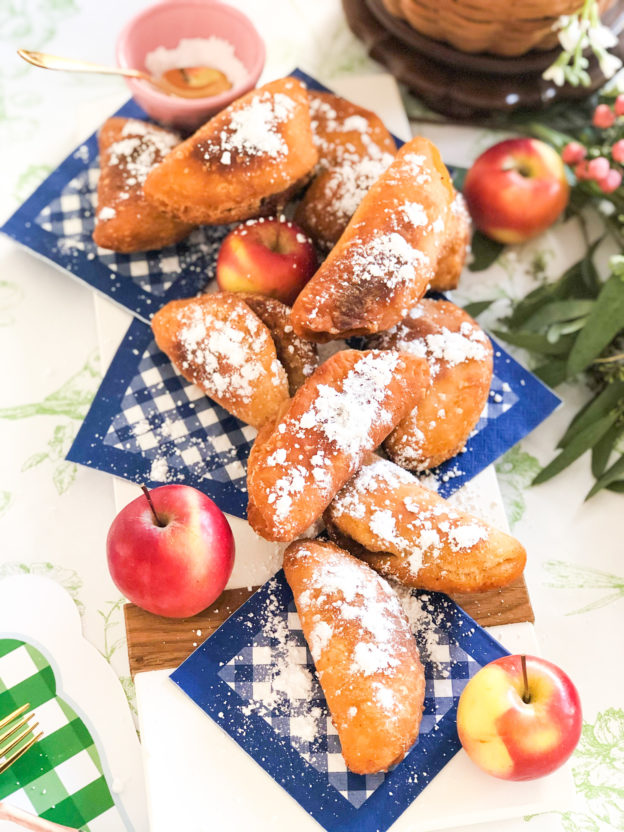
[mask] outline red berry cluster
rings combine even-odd
[[[588,160],[586,147],[575,141],[570,142],[564,146],[561,156],[564,162],[572,167],[578,180],[590,180],[596,182],[599,188],[606,194],[612,193],[618,189],[622,183],[623,175],[621,171],[612,166],[612,161],[620,165],[624,163],[624,139],[619,139],[608,148],[603,148],[611,157],[611,162],[607,155],[600,155]],[[612,127],[620,116],[624,116],[624,94],[616,97],[613,107],[606,104],[599,104],[594,111],[592,122],[595,127],[605,129]]]

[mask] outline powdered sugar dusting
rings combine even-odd
[[[369,517],[368,532],[374,539],[374,549],[369,540],[368,548],[374,551],[399,555],[415,578],[425,565],[441,557],[456,557],[467,556],[483,541],[489,538],[489,529],[485,524],[452,508],[446,501],[421,486],[417,479],[390,461],[378,458],[363,467],[337,495],[330,506],[332,520],[341,529],[341,516],[352,517],[361,521]]]
[[[288,145],[279,129],[293,114],[295,107],[295,101],[283,93],[272,94],[267,91],[255,96],[242,108],[232,113],[228,127],[223,129],[217,139],[200,143],[206,159],[218,158],[224,166],[230,164],[234,155],[241,164],[254,157],[263,156],[276,159],[287,156],[289,151]]]
[[[318,685],[306,664],[302,664],[297,640],[292,638],[292,631],[277,597],[273,595],[269,598],[262,633],[263,639],[269,646],[262,648],[270,654],[264,667],[270,671],[264,682],[253,682],[253,699],[241,709],[245,715],[255,712],[269,721],[278,713],[285,711],[289,713],[291,738],[297,745],[301,754],[306,757],[306,746],[299,747],[300,743],[308,744],[313,742],[319,734],[319,723],[324,722],[322,709],[313,702],[321,695]]]
[[[134,119],[128,119],[121,130],[122,138],[110,145],[107,151],[107,161],[110,166],[118,167],[124,176],[124,182],[127,187],[142,186],[152,168],[164,158],[179,142],[180,138],[178,134],[160,129],[146,122]]]
[[[331,168],[325,181],[324,192],[326,203],[339,222],[345,225],[355,212],[363,198],[370,188],[388,168],[392,162],[394,157],[390,153],[384,152],[370,156],[347,160]]]
[[[319,427],[328,439],[339,449],[355,457],[365,448],[373,425],[388,418],[389,414],[383,410],[382,404],[400,357],[396,352],[389,351],[385,353],[368,354],[358,361],[346,376],[341,391],[327,385],[318,385],[318,396],[309,409],[299,418],[299,426],[304,429]]]
[[[179,328],[178,337],[182,349],[181,370],[192,370],[196,383],[209,385],[217,396],[234,396],[242,402],[249,402],[255,390],[255,383],[264,378],[266,373],[263,363],[256,355],[267,348],[270,338],[267,330],[246,307],[232,309],[228,320],[223,320],[204,305],[197,303],[187,305],[178,311]],[[270,379],[277,385],[281,378],[278,367],[271,367]]]
[[[313,95],[310,100],[313,137],[319,151],[319,168],[327,171],[323,186],[323,206],[340,228],[344,228],[367,192],[377,179],[387,170],[394,158],[394,154],[387,151],[375,141],[372,123],[362,114],[353,114],[344,118],[324,97]],[[357,133],[358,141],[337,140],[336,133]]]
[[[432,377],[435,378],[443,367],[452,367],[471,361],[486,361],[490,354],[490,343],[488,337],[477,325],[465,320],[461,323],[458,330],[453,330],[445,326],[439,326],[437,331],[422,335],[412,322],[420,320],[423,316],[423,305],[419,304],[407,314],[406,319],[378,337],[376,342],[378,346],[399,349],[427,360]],[[437,302],[425,301],[430,304]]]
[[[233,86],[244,82],[248,73],[244,64],[237,58],[234,47],[230,42],[216,36],[212,35],[207,38],[182,38],[175,48],[169,49],[161,45],[147,54],[145,58],[145,66],[149,73],[155,77],[160,77],[171,69],[199,66],[209,66],[224,73]]]
[[[316,616],[321,620],[321,610],[332,610],[332,632],[320,630],[321,637],[326,636],[325,647],[336,633],[340,633],[352,622],[356,622],[361,632],[361,638],[354,647],[352,659],[352,670],[354,674],[364,676],[380,674],[391,678],[394,668],[398,667],[407,649],[401,641],[403,614],[398,600],[385,580],[374,574],[357,562],[332,549],[326,549],[321,562],[316,564],[297,603],[301,613]],[[314,557],[308,550],[302,547],[296,553],[299,558]],[[316,634],[320,626],[318,622],[311,633]],[[313,635],[312,642],[318,637]]]
[[[410,224],[416,227],[423,226],[427,226],[429,222],[426,211],[421,204],[413,202],[406,202],[399,209]]]
[[[410,285],[416,278],[416,268],[430,269],[430,260],[426,254],[410,245],[402,235],[396,231],[376,236],[367,241],[356,238],[352,240],[344,256],[349,262],[351,273],[350,281],[356,284],[364,284],[370,281],[379,282],[391,290]]]

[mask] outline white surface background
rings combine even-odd
[[[87,369],[74,384],[79,394],[53,406],[43,401],[84,368],[99,346],[91,291],[0,238],[0,576],[27,570],[52,576],[70,591],[81,609],[84,635],[106,656],[124,682],[127,672],[119,594],[107,574],[104,547],[106,532],[115,512],[111,477],[86,469],[73,470],[62,462],[62,446],[75,431],[98,381]],[[573,804],[560,805],[557,813],[473,827],[476,832],[552,832],[598,832],[605,829],[624,829],[624,722],[620,639],[624,590],[621,535],[622,497],[604,493],[585,505],[582,498],[591,485],[588,460],[582,458],[563,475],[536,489],[526,489],[526,469],[536,460],[545,464],[572,414],[586,394],[579,388],[565,387],[565,406],[522,443],[521,452],[506,463],[503,485],[510,509],[523,516],[514,529],[529,552],[527,577],[537,618],[537,630],[543,653],[570,673],[582,694],[588,742],[573,760],[577,789]],[[21,46],[112,63],[114,38],[124,21],[147,4],[136,0],[15,0],[0,6],[0,219],[8,216],[43,176],[127,97],[123,81],[48,73],[20,64],[13,51]],[[266,78],[277,77],[297,65],[331,85],[338,76],[376,70],[346,28],[338,0],[240,0],[234,3],[250,15],[268,44]],[[519,297],[532,285],[531,269],[536,251],[544,254],[548,274],[554,278],[583,251],[579,233],[574,226],[556,227],[534,243],[517,249],[486,274],[466,273],[461,284],[462,298]],[[424,125],[420,131],[437,141],[447,162],[465,164],[496,138],[486,130]],[[213,824],[208,806],[206,828]]]

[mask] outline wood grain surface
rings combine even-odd
[[[181,619],[169,619],[153,615],[131,604],[125,605],[124,609],[130,669],[132,675],[142,671],[175,668],[198,646],[209,636],[240,606],[249,598],[258,587],[228,590],[209,608],[193,618]],[[481,625],[488,626],[535,620],[525,582],[522,578],[504,589],[474,594],[453,595],[454,600]]]

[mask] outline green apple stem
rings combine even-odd
[[[161,521],[156,512],[149,490],[145,485],[141,485],[141,488],[150,506],[156,525],[163,528],[166,524]]]
[[[526,662],[526,656],[521,654],[521,660],[522,670],[523,676],[524,688],[522,699],[525,704],[529,704],[531,700],[529,689]]]

